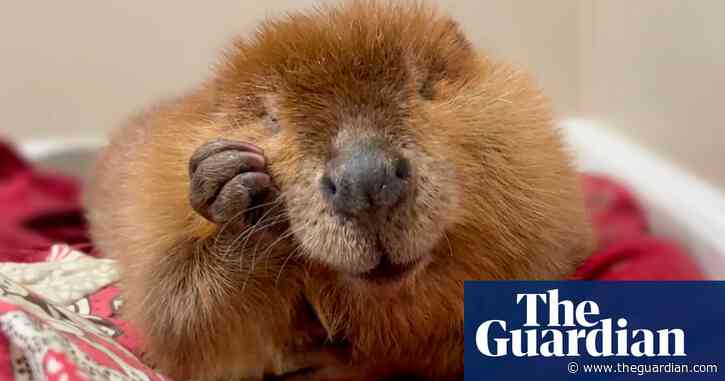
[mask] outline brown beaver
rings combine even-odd
[[[463,366],[463,281],[469,279],[549,279],[565,277],[591,250],[591,236],[577,175],[555,129],[549,103],[526,75],[475,50],[454,21],[430,7],[409,3],[396,4],[353,0],[341,5],[296,13],[264,22],[252,37],[234,42],[213,77],[196,90],[147,110],[118,131],[101,156],[88,198],[93,237],[101,249],[120,261],[126,316],[144,332],[148,359],[173,378],[229,376],[259,378],[266,374],[329,375],[346,363],[361,379],[410,374],[434,380],[461,377]]]

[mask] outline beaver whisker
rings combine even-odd
[[[273,244],[273,245],[280,241],[289,237],[305,229],[307,229],[309,224],[303,224],[303,225],[293,230],[288,228],[286,232],[281,235]],[[252,252],[253,256],[252,262],[252,266],[248,267],[247,275],[243,284],[242,289],[244,290],[249,279],[251,275],[254,270],[255,264],[254,266],[257,256],[257,250],[259,246],[259,242],[255,246],[255,250]],[[246,252],[244,256],[248,255]]]
[[[221,238],[228,227],[237,225],[239,223],[239,219],[246,215],[247,212],[257,209],[265,207],[276,204],[281,204],[282,193],[280,192],[278,196],[273,200],[269,202],[260,204],[246,209],[239,212],[235,214],[221,227],[217,236],[214,242],[214,247],[216,247],[218,243],[220,236]],[[256,222],[260,223],[264,215]],[[271,208],[271,210],[275,208]]]
[[[259,219],[255,224],[248,227],[236,238],[230,243],[224,254],[226,256],[232,251],[237,249],[246,247],[246,242],[251,236],[257,232],[275,225],[284,221],[285,217],[284,212],[270,217],[273,221],[268,223],[265,219],[282,204],[280,203],[271,208],[262,216]],[[241,245],[237,246],[237,245],[241,240]],[[240,221],[236,221],[237,225]],[[221,236],[220,233],[217,237]]]
[[[235,250],[243,250],[247,248],[247,243],[252,236],[259,232],[283,222],[286,221],[286,213],[283,211],[278,214],[271,215],[269,214],[282,204],[278,204],[265,213],[255,224],[248,227],[233,241],[228,251]],[[270,221],[264,220],[268,217]]]
[[[280,278],[283,271],[288,261],[299,253],[302,249],[303,248],[301,244],[296,244],[294,248],[287,256],[283,262],[281,266],[275,279],[275,285],[277,286],[279,283]]]

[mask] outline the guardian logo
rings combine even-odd
[[[599,319],[600,311],[598,304],[593,301],[584,301],[576,304],[569,300],[559,300],[559,289],[552,289],[544,293],[516,294],[516,305],[522,305],[525,318],[524,329],[512,329],[505,320],[488,320],[477,327],[475,338],[476,346],[481,354],[488,357],[499,357],[511,355],[518,357],[577,357],[583,354],[595,357],[621,356],[625,357],[686,356],[685,347],[685,332],[681,329],[661,329],[654,331],[647,329],[630,329],[626,318],[622,317],[615,320],[611,318]],[[538,314],[539,308],[547,306],[548,316],[543,320]]]

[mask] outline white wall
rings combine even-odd
[[[725,189],[725,171],[721,169],[725,140],[725,128],[720,115],[721,91],[725,84],[725,21],[725,2],[718,0],[585,0],[443,0],[438,2],[457,18],[477,45],[534,71],[563,117],[574,115],[600,119],[639,142],[645,144]],[[315,0],[217,0],[209,2],[118,0],[61,2],[28,0],[4,3],[0,9],[0,134],[19,140],[53,137],[102,137],[130,113],[156,99],[193,85],[205,76],[219,51],[233,34],[250,30],[260,18],[286,9],[310,6]]]
[[[581,86],[580,90],[582,115],[599,119],[640,143],[644,144],[725,190],[725,95],[725,20],[725,1],[717,0],[682,1],[678,0],[599,0],[581,2]]]
[[[0,134],[8,134],[15,139],[101,136],[121,122],[125,116],[157,98],[191,86],[205,76],[220,50],[234,34],[250,30],[260,18],[288,9],[308,7],[314,0],[217,0],[208,2],[156,0],[50,1],[27,0],[4,3],[0,8]],[[523,1],[496,0],[492,1],[469,0],[465,1],[448,0],[440,3],[459,19],[478,45],[535,70],[562,110],[572,110],[577,98],[577,75],[576,4],[570,1],[553,2],[546,5]]]

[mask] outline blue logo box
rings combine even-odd
[[[517,281],[472,281],[465,284],[465,380],[508,381],[537,379],[550,380],[725,380],[725,282],[633,282],[545,281],[539,282]]]

